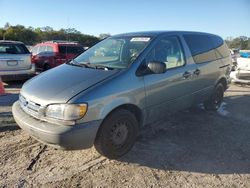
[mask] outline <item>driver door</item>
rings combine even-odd
[[[146,58],[146,63],[153,61],[165,62],[167,71],[161,74],[149,74],[144,76],[146,97],[146,102],[147,124],[155,121],[166,116],[166,115],[188,107],[192,105],[193,99],[193,95],[192,95],[195,91],[195,86],[192,79],[192,73],[195,69],[195,66],[191,64],[187,64],[185,58],[182,46],[180,41],[177,36],[166,36],[159,39],[158,41],[153,47],[149,53]]]

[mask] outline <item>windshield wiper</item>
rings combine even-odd
[[[67,63],[68,64],[69,64],[73,66],[83,67],[87,68],[98,69],[108,70],[112,70],[115,68],[104,66],[106,65],[97,64],[93,64],[88,62],[82,63],[77,62],[76,60],[72,59],[73,60]]]
[[[66,63],[67,64],[74,66],[82,67],[83,66],[76,61],[77,60],[72,59],[72,60]]]
[[[106,70],[113,70],[114,68],[106,66],[101,64],[88,63],[84,63],[81,65],[84,65],[89,68],[101,69]]]

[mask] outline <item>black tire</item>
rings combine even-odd
[[[137,136],[138,130],[138,122],[134,114],[127,110],[122,109],[118,109],[110,114],[103,122],[101,126],[98,131],[95,142],[94,144],[97,151],[102,155],[106,157],[111,159],[115,159],[120,157],[127,153],[132,147],[134,144]]]
[[[220,107],[223,100],[224,92],[225,91],[223,86],[222,83],[218,83],[216,86],[214,91],[212,95],[209,100],[205,101],[204,104],[205,109],[209,111],[217,111]]]

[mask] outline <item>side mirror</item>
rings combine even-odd
[[[166,64],[162,62],[154,61],[150,62],[147,64],[148,69],[154,74],[158,74],[165,73],[166,71]]]

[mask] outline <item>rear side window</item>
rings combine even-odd
[[[46,49],[47,52],[53,52],[53,48],[51,46],[47,46]]]
[[[0,43],[0,53],[9,54],[28,54],[30,53],[26,46],[23,44],[6,43]]]
[[[79,46],[70,46],[64,45],[66,46],[60,45],[59,48],[59,52],[63,54],[73,54],[77,55],[83,52],[84,51],[83,47]]]
[[[214,44],[211,40],[209,36],[210,35],[198,34],[188,34],[183,36],[190,50],[192,55],[195,62],[196,63],[201,63],[206,62],[213,61],[217,59],[215,53],[214,48],[215,48]]]
[[[230,54],[230,52],[225,42],[218,36],[213,35],[211,36],[210,37],[210,38],[213,43],[216,55],[219,58],[224,58],[229,56]]]

